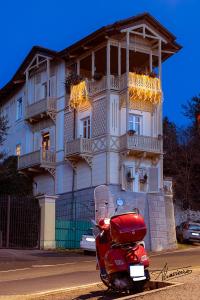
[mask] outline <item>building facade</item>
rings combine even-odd
[[[164,192],[163,183],[162,110],[163,99],[162,82],[162,62],[180,50],[175,37],[149,14],[143,14],[107,26],[100,29],[69,47],[59,52],[35,46],[28,55],[10,82],[0,90],[1,114],[8,118],[10,129],[2,150],[8,155],[18,155],[18,170],[33,178],[33,189],[35,195],[41,194],[54,195],[61,197],[71,198],[74,193],[80,198],[91,194],[91,190],[102,183],[108,185],[115,197],[123,197],[130,208],[138,207],[146,219],[149,230],[146,240],[147,247],[156,250],[173,247],[175,243],[175,237],[168,223],[173,221],[173,206],[167,204],[172,198],[168,190],[167,199]]]

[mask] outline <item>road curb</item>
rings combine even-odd
[[[43,292],[34,293],[26,295],[23,294],[19,295],[2,295],[0,296],[0,300],[8,300],[6,299],[13,300],[24,300],[39,299],[43,297],[54,296],[52,295],[58,296],[67,293],[71,291],[77,291],[84,290],[90,288],[95,287],[99,285],[103,285],[102,282],[96,282],[91,284],[76,286],[77,287],[64,288],[55,290],[51,290]]]
[[[147,296],[148,297],[149,295],[159,293],[159,292],[168,290],[174,288],[184,285],[184,283],[180,283],[164,282],[170,284],[169,286],[163,287],[156,289],[139,293],[135,295],[126,296],[124,297],[116,298],[116,300],[120,299],[121,300],[135,299],[139,299],[141,297],[142,297],[141,299],[149,299],[145,297]]]

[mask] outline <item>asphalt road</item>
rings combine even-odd
[[[96,261],[94,256],[85,256],[81,254],[65,253],[48,252],[36,250],[26,250],[28,251],[16,250],[0,249],[0,295],[8,295],[25,294],[55,290],[62,288],[67,288],[74,287],[86,284],[94,283],[99,281],[99,275],[97,270],[96,272]],[[150,270],[156,270],[161,269],[167,262],[169,269],[172,269],[189,266],[196,267],[200,267],[200,245],[193,248],[176,252],[171,252],[163,254],[155,254],[150,257]]]

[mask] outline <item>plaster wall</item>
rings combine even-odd
[[[35,176],[33,179],[33,191],[35,195],[42,194],[50,195],[54,195],[55,194],[54,187],[54,180],[52,176],[48,173],[43,173],[45,174]]]

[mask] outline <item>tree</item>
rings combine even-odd
[[[185,115],[190,121],[192,125],[193,129],[193,130],[198,131],[198,127],[197,116],[200,112],[200,97],[196,96],[194,97],[188,101],[187,102],[185,105],[182,105],[184,117]]]
[[[200,112],[200,97],[194,97],[183,106],[183,115],[190,119],[190,124],[185,128],[177,128],[174,122],[170,122],[166,117],[163,122],[164,158],[164,175],[173,177],[174,187],[174,197],[175,201],[182,205],[183,208],[187,208],[200,209],[200,187],[199,183],[200,165],[200,130],[197,118]]]
[[[2,146],[2,145],[5,140],[9,126],[8,128],[8,121],[5,117],[1,116],[0,117],[0,146]],[[4,158],[3,157],[3,155],[4,153],[0,151],[0,159]]]
[[[17,157],[15,156],[11,156],[7,158],[0,164],[0,194],[21,195],[31,195],[32,193],[32,179],[18,172],[17,165]]]
[[[179,146],[178,141],[178,137],[177,128],[175,123],[169,121],[169,120],[166,116],[163,121],[163,140],[164,160],[164,175],[167,177],[174,177],[177,173],[177,154]]]

